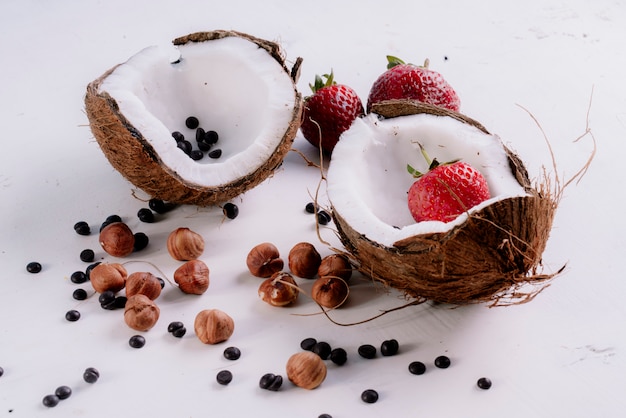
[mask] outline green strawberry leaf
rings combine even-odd
[[[418,178],[424,175],[420,172],[414,168],[409,164],[407,164],[407,170],[413,177]]]
[[[405,64],[405,62],[401,59],[397,57],[389,55],[386,57],[388,62],[387,67],[387,69],[390,69],[398,65]]]

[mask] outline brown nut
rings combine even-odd
[[[273,276],[262,282],[258,290],[258,294],[261,299],[270,305],[279,307],[289,305],[296,301],[299,293],[296,282],[290,274],[285,272],[276,272]]]
[[[330,276],[334,276],[339,277],[348,282],[352,274],[352,267],[347,257],[343,255],[339,254],[332,254],[323,258],[320,265],[318,269],[318,273],[319,277]]]
[[[208,288],[210,283],[209,276],[209,268],[202,260],[190,260],[178,268],[174,273],[174,279],[182,292],[189,294],[194,294],[199,295],[204,293]]]
[[[327,368],[324,362],[319,355],[309,351],[304,351],[292,355],[288,360],[286,367],[286,373],[289,380],[294,384],[299,387],[307,389],[315,389],[324,381],[327,373]]]
[[[208,309],[202,311],[197,314],[194,323],[194,330],[198,338],[205,344],[216,344],[227,340],[234,333],[234,321],[229,315],[222,311],[217,309]]]
[[[349,286],[343,279],[333,276],[327,276],[325,277],[321,277],[316,280],[311,289],[311,296],[319,305],[330,309],[339,307],[345,302],[349,294]]]
[[[134,272],[129,275],[126,280],[126,296],[130,297],[137,294],[142,294],[153,300],[157,299],[160,295],[162,289],[161,284],[157,277],[148,272]]]
[[[267,242],[259,244],[252,248],[247,256],[246,264],[249,270],[254,276],[264,278],[271,277],[273,274],[282,270],[284,266],[284,262],[280,257],[278,249],[272,244]]]
[[[158,321],[160,314],[160,310],[153,300],[142,294],[137,294],[128,298],[124,310],[124,319],[127,325],[131,328],[138,331],[146,331],[152,328]]]
[[[171,232],[167,240],[167,247],[168,251],[173,258],[180,261],[185,261],[197,259],[203,253],[205,244],[202,236],[188,228],[183,228],[181,227]]]
[[[295,245],[290,251],[288,258],[288,262],[289,268],[294,275],[303,278],[312,278],[316,275],[321,262],[321,257],[313,244],[306,242],[302,242]]]
[[[120,263],[101,263],[92,269],[89,275],[91,284],[96,292],[102,293],[109,290],[116,293],[124,288],[127,276],[127,271]]]
[[[101,229],[99,237],[99,241],[104,251],[113,256],[118,257],[124,257],[132,253],[134,249],[135,240],[134,235],[130,228],[124,222],[114,222]]]

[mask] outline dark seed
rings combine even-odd
[[[332,350],[330,344],[322,341],[323,342],[318,342],[313,346],[312,350],[315,354],[319,355],[321,359],[326,360],[330,355]]]
[[[81,271],[75,271],[70,277],[70,279],[73,283],[78,284],[84,283],[88,280],[87,275],[87,274]]]
[[[198,149],[199,150],[193,150],[189,153],[190,157],[192,160],[197,161],[201,160],[204,156],[204,155],[203,151]]]
[[[1,366],[0,369],[0,377],[4,374],[4,370]]]
[[[140,335],[135,335],[129,338],[129,345],[133,348],[142,348],[145,344],[146,342],[144,337]]]
[[[217,132],[212,130],[210,130],[205,133],[204,138],[204,142],[211,145],[217,143],[219,136]]]
[[[236,347],[229,347],[225,349],[223,354],[226,359],[231,360],[235,360],[239,359],[241,355],[241,350]]]
[[[417,375],[421,375],[425,373],[426,369],[426,368],[425,364],[419,361],[414,361],[409,364],[408,369],[411,374]]]
[[[61,400],[67,399],[71,396],[72,392],[71,388],[68,386],[59,386],[55,391],[55,395]]]
[[[190,129],[194,129],[198,128],[199,124],[199,121],[197,117],[191,116],[187,118],[185,122],[186,127]]]
[[[29,262],[26,267],[26,270],[31,273],[39,273],[42,269],[42,265],[38,262]]]
[[[480,389],[487,390],[492,386],[492,383],[490,379],[486,377],[482,377],[477,381],[477,385]]]
[[[217,159],[221,157],[222,153],[222,150],[220,149],[217,149],[210,151],[208,154],[209,157],[213,159]]]
[[[227,370],[221,370],[221,371],[217,373],[216,379],[219,384],[224,385],[228,385],[232,380],[233,376],[231,372]]]
[[[159,214],[163,214],[171,210],[175,207],[175,205],[170,203],[165,202],[160,199],[154,198],[149,200],[149,207],[154,211]]]
[[[158,277],[157,276],[157,280],[160,282],[161,288],[162,289],[164,289],[165,285],[165,281],[162,278]]]
[[[300,347],[304,350],[308,351],[312,351],[314,346],[317,344],[317,340],[314,338],[309,337],[302,340],[300,344]]]
[[[260,380],[259,385],[262,389],[273,391],[278,391],[282,385],[283,379],[281,375],[275,375],[271,373],[266,373],[268,374],[263,375]]]
[[[101,305],[106,305],[113,302],[114,301],[116,296],[115,294],[116,293],[111,290],[106,290],[100,294],[98,300]]]
[[[205,130],[202,128],[197,128],[195,134],[196,142],[205,142]]]
[[[127,302],[127,297],[123,296],[118,296],[114,299],[113,304],[113,309],[124,309]]]
[[[376,357],[376,348],[372,345],[368,344],[364,344],[358,347],[358,354],[362,357],[368,359],[372,359]]]
[[[373,389],[369,389],[362,392],[361,397],[362,400],[367,403],[376,403],[379,397],[378,393],[374,390]]]
[[[56,395],[51,394],[45,396],[42,401],[43,405],[47,407],[53,407],[57,406],[60,400]]]
[[[442,355],[442,356],[437,357],[434,362],[435,366],[443,369],[448,368],[451,364],[450,358]]]
[[[171,134],[176,141],[177,142],[181,142],[179,141],[185,140],[184,134],[183,134],[179,131],[175,131]]]
[[[331,220],[331,216],[325,211],[324,210],[320,210],[317,214],[317,217],[319,224],[324,225],[328,224]]]
[[[153,223],[155,220],[154,213],[148,208],[141,208],[137,213],[138,219],[142,222],[149,223]]]
[[[76,310],[71,310],[67,312],[66,311],[65,317],[67,321],[74,322],[79,320],[81,315],[80,316],[80,312]]]
[[[79,221],[74,225],[74,229],[77,234],[85,236],[90,234],[90,227],[88,223],[84,221]]]
[[[81,288],[74,290],[73,295],[72,295],[75,300],[83,300],[87,299],[88,296],[87,291]]]
[[[316,210],[315,203],[313,202],[308,202],[305,207],[305,211],[308,213],[313,214],[315,213],[315,208]]]
[[[169,324],[168,325],[167,331],[170,333],[174,332],[174,331],[184,327],[184,325],[182,322],[178,321],[174,321]]]
[[[232,203],[228,202],[229,203],[225,203],[222,209],[223,209],[223,213],[226,217],[230,219],[234,219],[238,216],[239,212],[238,206]]]
[[[197,141],[198,149],[203,152],[208,152],[211,148],[211,144],[209,144],[203,141]]]
[[[134,244],[133,251],[137,252],[142,250],[146,248],[149,243],[149,238],[145,233],[141,232],[138,232],[134,234]]]
[[[178,338],[182,338],[186,333],[186,328],[184,327],[174,330],[171,334],[175,337]]]
[[[393,339],[389,340],[385,340],[381,345],[380,349],[383,356],[392,356],[397,354],[399,349],[399,344],[397,340]]]
[[[330,356],[330,360],[334,363],[341,366],[347,362],[347,353],[345,349],[341,348],[337,348],[332,350]]]
[[[101,262],[97,262],[88,266],[85,271],[85,279],[86,281],[90,279],[90,274],[93,269],[100,264],[101,264]]]
[[[84,371],[83,376],[84,381],[88,383],[94,383],[99,379],[100,375],[99,371],[93,367],[89,367]]]
[[[186,140],[182,140],[182,141],[177,142],[177,147],[182,150],[185,154],[190,155],[191,152],[193,148],[191,142],[190,142]]]
[[[86,262],[93,262],[93,261],[95,257],[95,252],[91,249],[83,249],[85,250],[81,251],[80,256],[81,261]]]
[[[111,223],[118,222],[122,222],[122,218],[118,215],[116,214],[115,214],[108,216],[105,220],[105,222]]]

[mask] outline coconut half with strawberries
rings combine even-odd
[[[175,203],[205,206],[227,201],[264,181],[278,167],[289,150],[299,127],[302,113],[302,98],[295,86],[301,60],[297,58],[290,69],[279,44],[236,31],[212,31],[195,33],[175,39],[171,45],[149,47],[132,56],[128,61],[114,67],[88,85],[85,100],[85,108],[93,134],[111,165],[133,184],[153,197]]]
[[[529,301],[553,275],[541,273],[541,260],[550,232],[558,200],[545,184],[533,185],[521,160],[481,124],[456,111],[410,99],[391,99],[369,104],[370,114],[356,120],[334,148],[327,174],[327,192],[339,237],[353,263],[362,274],[399,290],[412,298],[460,305],[486,301],[496,305]],[[443,175],[430,176],[442,167],[455,173]],[[430,183],[417,191],[415,185],[428,177]],[[477,199],[467,201],[464,194],[479,195]],[[457,162],[472,168],[458,169]],[[423,194],[426,201],[416,202]]]

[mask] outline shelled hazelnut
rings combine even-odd
[[[325,380],[327,372],[327,368],[324,362],[319,355],[309,351],[304,351],[292,355],[288,360],[286,367],[286,373],[289,380],[294,384],[299,387],[307,389],[315,389]]]
[[[126,280],[126,296],[130,297],[136,294],[142,294],[153,300],[157,299],[160,295],[162,289],[161,284],[157,277],[148,272],[134,272],[129,275]]]
[[[316,249],[313,244],[306,242],[300,242],[291,249],[288,256],[288,262],[289,268],[294,275],[303,278],[312,278],[316,275],[322,259],[319,253]]]
[[[279,251],[276,246],[268,242],[265,242],[257,245],[251,249],[247,256],[246,263],[251,274],[257,277],[266,278],[271,277],[273,274],[282,270],[284,266],[284,262],[280,257]]]
[[[234,321],[229,315],[222,311],[217,309],[207,309],[199,312],[196,316],[194,323],[194,330],[198,338],[205,344],[216,344],[228,340],[232,335],[234,331]]]
[[[323,258],[318,269],[318,273],[319,277],[330,276],[334,276],[339,277],[346,281],[350,280],[352,273],[352,266],[346,256],[339,254],[331,254]]]
[[[286,272],[276,272],[269,278],[262,282],[258,290],[258,294],[261,299],[270,305],[280,307],[289,305],[296,301],[299,293],[296,282],[290,274]]]
[[[187,261],[197,259],[204,252],[205,244],[201,235],[187,228],[180,227],[171,232],[167,240],[167,247],[168,251],[173,258],[180,261]]]
[[[174,275],[174,280],[178,285],[180,290],[188,294],[194,294],[199,295],[204,293],[208,288],[210,283],[209,276],[209,267],[202,261],[197,259],[188,261],[175,270]]]
[[[114,222],[105,226],[100,232],[99,241],[104,251],[113,256],[118,257],[124,257],[132,253],[134,249],[135,238],[133,233],[129,227],[123,222]]]
[[[95,291],[99,293],[102,293],[109,290],[115,293],[123,289],[127,278],[127,271],[120,263],[100,263],[91,270],[89,275],[90,281]]]
[[[311,297],[320,305],[326,308],[332,309],[341,306],[346,300],[349,294],[349,286],[343,279],[333,276],[327,276],[325,277],[321,277],[316,280],[311,289]]]
[[[136,294],[128,298],[124,310],[124,319],[127,325],[131,328],[138,331],[147,331],[153,327],[158,321],[160,314],[160,308],[148,297],[141,294]]]

